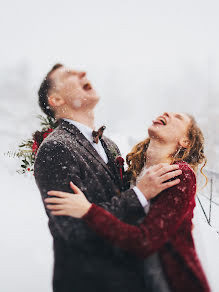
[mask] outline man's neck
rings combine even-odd
[[[161,163],[171,163],[172,161],[170,154],[173,153],[173,152],[170,146],[163,143],[162,141],[151,139],[146,154],[146,168],[148,168],[154,165]]]
[[[94,111],[92,111],[88,110],[90,111],[77,112],[65,113],[63,116],[59,115],[57,118],[69,119],[80,123],[87,126],[92,129],[94,130],[95,128],[95,124]]]

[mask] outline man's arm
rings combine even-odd
[[[86,186],[83,184],[83,180],[77,160],[71,152],[62,144],[55,141],[46,142],[40,146],[35,164],[34,171],[36,182],[41,193],[44,205],[46,204],[44,200],[48,197],[47,192],[51,190],[55,190],[64,192],[73,193],[70,187],[70,181],[74,182],[86,195],[88,194]],[[81,245],[82,241],[93,240],[96,236],[86,225],[81,219],[76,219],[66,216],[56,216],[52,215],[50,210],[48,210],[45,205],[46,213],[50,219],[50,228],[52,233],[61,237],[66,241]],[[138,217],[140,212],[144,211],[133,190],[129,190],[119,195],[115,194],[111,201],[100,204],[103,207],[121,219],[125,220],[127,214],[130,215],[136,212]]]
[[[182,173],[179,169],[178,165],[170,165],[166,163],[161,163],[148,169],[145,175],[133,189],[129,189],[130,185],[129,179],[130,179],[129,175],[124,176],[125,181],[124,182],[126,191],[122,192],[120,196],[114,196],[110,202],[104,202],[97,204],[112,213],[120,219],[125,220],[126,217],[134,216],[138,219],[148,213],[149,207],[149,200],[151,199],[164,190],[173,186],[179,183],[179,180],[175,180],[170,182],[166,182],[166,181],[176,177]],[[112,155],[121,156],[121,153],[118,147],[112,140],[107,137],[104,137],[104,141],[112,154]]]
[[[71,181],[76,185],[87,195],[87,189],[83,182],[78,163],[73,155],[63,144],[50,141],[51,142],[46,142],[40,147],[35,164],[35,178],[43,199],[45,205],[44,199],[48,197],[47,192],[53,190],[71,193],[70,182]],[[81,245],[81,241],[91,239],[95,236],[87,227],[82,220],[64,216],[55,216],[51,214],[50,210],[46,209],[46,211],[53,225],[50,224],[51,231],[57,234],[67,241],[72,241]],[[104,202],[99,205],[112,213],[119,218],[126,221],[127,216],[132,218],[136,216],[136,214],[138,219],[140,210],[144,216],[143,209],[133,190],[129,190],[119,195],[115,194],[110,202]],[[151,181],[151,176],[148,177]]]
[[[164,190],[172,187],[178,184],[181,180],[177,179],[170,181],[169,180],[174,178],[182,174],[182,172],[177,164],[171,165],[165,163],[161,163],[150,168],[138,183],[136,188],[128,190],[122,193],[118,196],[113,197],[110,202],[104,202],[98,205],[102,207],[114,215],[121,220],[127,221],[125,219],[131,216],[137,219],[145,215],[146,208],[147,206],[143,204],[145,203],[140,201],[139,197],[138,192],[140,192],[141,196],[144,196],[147,202],[156,196]]]
[[[111,201],[109,202],[103,202],[99,204],[101,206],[109,211],[118,217],[124,220],[128,215],[129,219],[131,214],[133,218],[134,213],[136,218],[136,219],[142,217],[147,210],[148,203],[142,192],[136,187],[131,190],[130,187],[129,177],[126,172],[125,174],[124,172],[123,179],[123,192],[118,196],[113,197]],[[112,155],[116,160],[116,157],[121,156],[121,153],[117,145],[112,140],[107,137],[104,136],[104,141]]]

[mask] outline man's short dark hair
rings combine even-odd
[[[49,71],[41,84],[40,88],[38,92],[39,100],[39,105],[42,110],[46,115],[54,118],[55,117],[55,113],[54,112],[51,108],[48,102],[49,92],[51,89],[53,85],[53,82],[50,77],[51,73],[55,71],[57,69],[63,66],[62,64],[57,64],[55,65],[54,65],[50,71]]]

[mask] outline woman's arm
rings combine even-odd
[[[172,165],[161,163],[150,168],[140,181],[137,186],[148,200],[152,199],[164,190],[173,186],[179,183],[180,179],[169,180],[183,174],[178,165]],[[83,184],[83,180],[78,179],[76,181],[76,183],[80,188],[79,190],[72,182],[71,187],[74,193],[75,194],[81,194],[75,197],[70,193],[59,191],[50,191],[47,193],[51,196],[59,197],[57,198],[48,198],[44,201],[47,203],[51,203],[54,205],[47,205],[47,209],[54,211],[51,215],[64,215],[76,218],[82,218],[87,211],[85,208],[88,202],[84,193],[81,191],[81,183],[83,187],[83,191],[87,193],[88,191]],[[97,203],[98,205],[113,214],[121,220],[126,221],[126,218],[134,217],[139,218],[143,218],[144,214],[144,210],[134,190],[130,189],[116,196],[112,197],[110,201]]]
[[[51,196],[56,196],[56,198],[47,198],[45,201],[49,210],[51,210],[53,215],[62,215],[71,216],[77,218],[83,218],[92,229],[96,231],[100,236],[104,237],[116,245],[144,257],[160,248],[164,243],[168,241],[171,236],[182,222],[188,211],[192,210],[194,206],[194,197],[196,189],[196,181],[195,174],[187,164],[181,162],[180,167],[183,173],[180,177],[181,181],[177,186],[170,188],[161,194],[152,205],[148,215],[140,226],[136,227],[122,222],[104,209],[89,202],[81,190],[71,183],[71,187],[76,195],[73,196],[67,193],[56,191],[52,191],[48,193]]]
[[[180,178],[181,183],[165,191],[159,196],[151,207],[148,215],[144,220],[142,224],[138,226],[132,226],[120,221],[110,213],[103,209],[93,204],[83,218],[86,222],[97,234],[123,249],[132,252],[141,257],[145,257],[162,247],[170,238],[170,236],[174,234],[182,222],[187,214],[193,210],[195,203],[196,181],[195,175],[188,165],[182,163],[181,168],[183,172]]]

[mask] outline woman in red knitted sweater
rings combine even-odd
[[[123,249],[145,259],[146,284],[147,290],[155,292],[164,291],[182,292],[187,291],[195,292],[210,291],[206,278],[196,253],[192,235],[192,221],[195,204],[196,184],[196,175],[197,167],[205,161],[203,136],[193,117],[187,114],[165,113],[158,117],[148,129],[149,138],[137,144],[127,156],[128,170],[133,185],[142,174],[150,170],[151,166],[161,163],[177,163],[182,171],[179,184],[162,192],[149,202],[150,206],[148,214],[140,225],[134,226],[124,223],[107,211],[96,205],[90,203],[79,189],[71,182],[71,186],[77,196],[62,192],[52,191],[47,194],[58,198],[46,198],[47,207],[55,215],[65,215],[83,219],[96,233]],[[153,265],[160,274],[160,279],[153,270]]]

